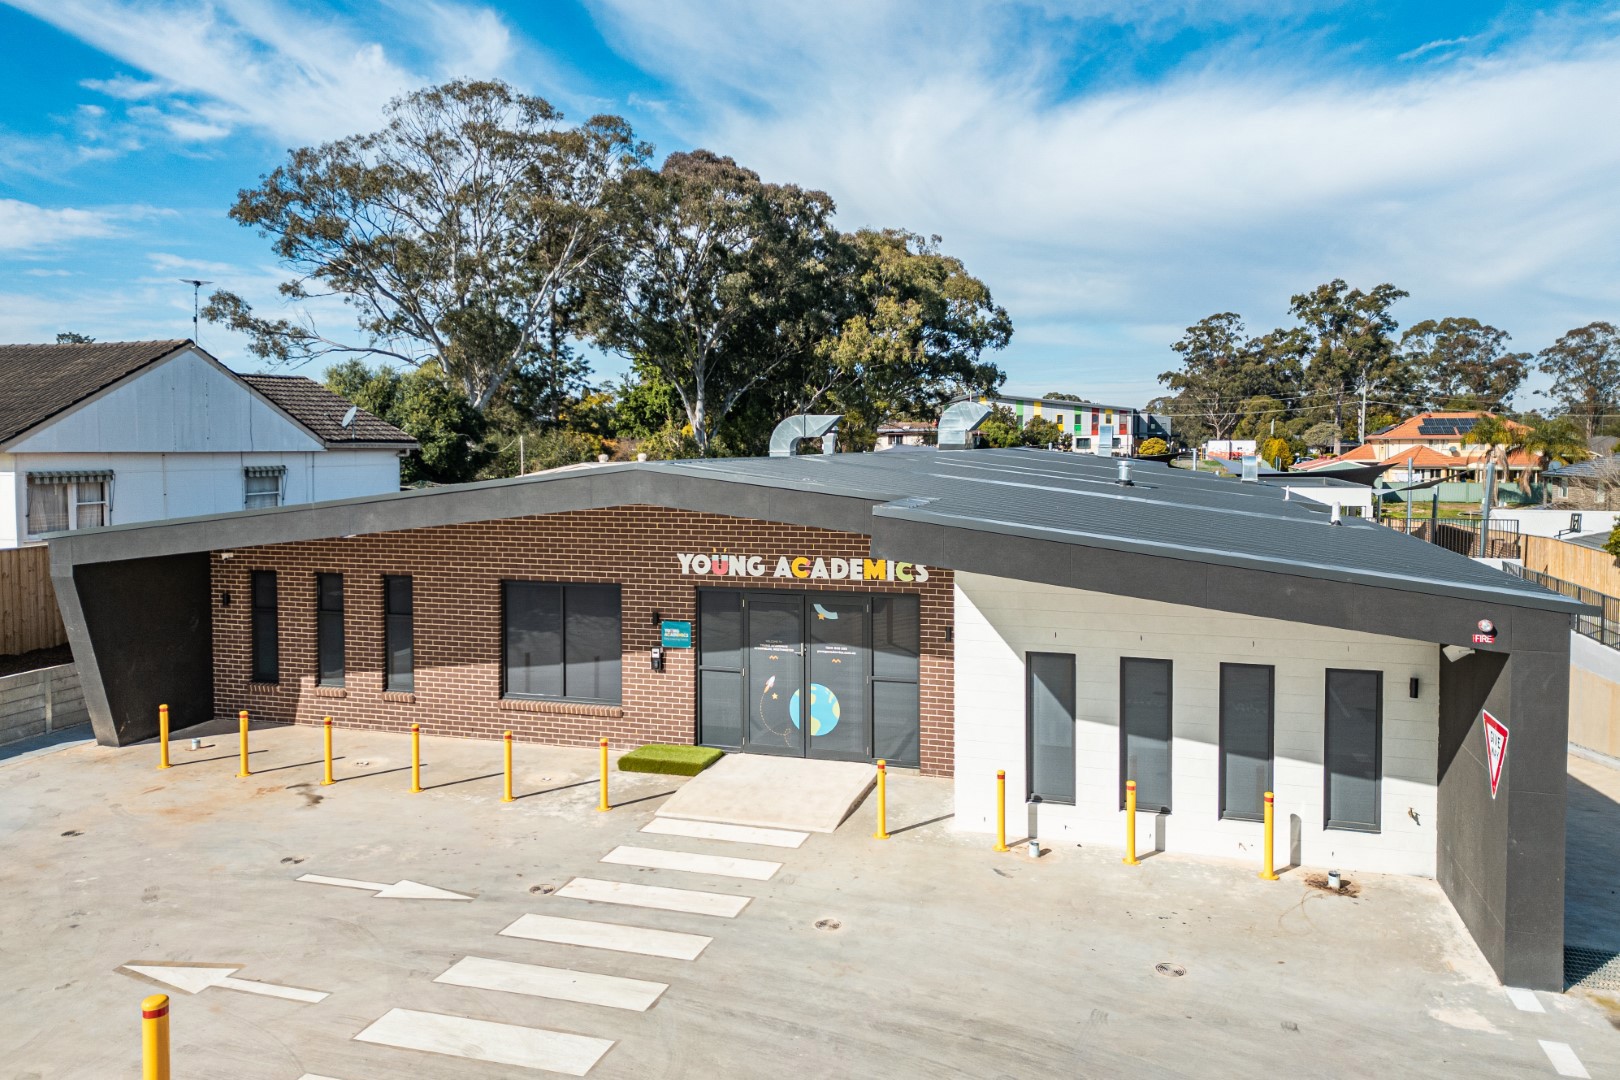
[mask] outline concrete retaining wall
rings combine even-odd
[[[65,664],[0,678],[0,745],[89,722],[89,718],[75,665]]]

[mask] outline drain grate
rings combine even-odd
[[[1581,986],[1591,989],[1620,991],[1620,954],[1611,949],[1600,949],[1578,946],[1566,946],[1564,950],[1565,985],[1570,988]]]

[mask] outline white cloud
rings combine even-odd
[[[19,200],[0,198],[0,251],[22,251],[55,246],[82,239],[107,237],[115,234],[121,213],[102,209],[47,208]]]
[[[768,177],[822,187],[838,200],[845,225],[881,224],[937,233],[989,283],[1021,328],[1004,360],[1014,384],[1040,392],[1073,360],[1087,376],[1155,394],[1154,377],[1173,359],[1162,331],[1220,310],[1239,310],[1259,331],[1285,321],[1288,295],[1340,275],[1363,287],[1390,280],[1414,294],[1400,309],[1407,323],[1430,315],[1473,314],[1513,331],[1520,347],[1537,348],[1569,326],[1620,313],[1619,203],[1613,199],[1613,177],[1620,174],[1620,43],[1612,32],[1571,35],[1561,26],[1488,56],[1375,71],[1237,47],[1200,56],[1152,83],[1120,78],[1080,92],[1066,89],[1063,55],[1049,37],[1020,30],[1007,5],[974,13],[952,8],[925,24],[881,3],[779,18],[752,4],[711,5],[701,17],[646,0],[600,0],[600,18],[629,56],[681,87],[687,138],[738,158]],[[1085,344],[1107,342],[1112,363]]]
[[[12,0],[17,6],[149,76],[149,82],[123,77],[85,84],[125,101],[144,101],[161,110],[169,134],[183,140],[213,140],[232,128],[245,127],[296,143],[332,139],[373,127],[388,99],[435,80],[461,74],[499,75],[514,54],[510,33],[498,15],[488,9],[450,3],[404,3],[376,9],[363,21],[316,15],[301,5],[253,0],[119,2],[115,0]],[[200,102],[209,104],[207,117],[185,116]],[[385,34],[398,44],[384,45]]]

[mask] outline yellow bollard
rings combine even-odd
[[[251,775],[249,764],[249,711],[244,709],[239,712],[240,769],[237,777],[247,777]]]
[[[609,811],[611,808],[609,800],[609,740],[605,738],[600,738],[600,789],[598,811]]]
[[[1264,835],[1263,852],[1264,864],[1259,876],[1262,880],[1280,880],[1274,870],[1274,809],[1273,805],[1274,795],[1268,790],[1264,795]]]
[[[1009,850],[1006,843],[1005,788],[1005,770],[998,770],[997,775],[997,842],[993,850],[1000,852],[1005,852]]]
[[[1128,780],[1126,784],[1126,853],[1122,861],[1128,865],[1139,865],[1140,860],[1136,856],[1136,842],[1135,837],[1137,806],[1137,786],[1135,780]]]
[[[414,723],[411,728],[411,774],[412,780],[411,793],[419,793],[423,790],[420,784],[420,726]]]
[[[159,770],[171,768],[169,755],[170,729],[170,721],[169,708],[167,704],[160,704],[159,711],[160,761],[158,766]]]
[[[513,734],[507,730],[504,734],[504,790],[502,802],[509,803],[514,801],[513,792]]]
[[[876,786],[877,802],[877,826],[872,838],[885,840],[890,838],[886,828],[886,763],[885,759],[879,759],[876,764],[877,770]]]
[[[155,994],[144,999],[141,1006],[142,1026],[142,1049],[143,1065],[142,1080],[170,1080],[169,997],[163,994]]]
[[[334,784],[333,771],[333,739],[332,720],[329,716],[324,721],[324,776],[321,782],[322,786],[329,786]]]

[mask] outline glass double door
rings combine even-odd
[[[884,598],[834,593],[801,594],[747,590],[701,590],[699,596],[699,735],[702,743],[760,753],[846,760],[872,760],[877,742],[893,742],[874,731],[874,701],[885,714],[885,730],[908,727],[914,745],[917,727],[915,658],[909,672],[900,670],[902,685],[893,688],[894,675],[874,671],[874,644],[880,652],[892,635],[880,631],[874,643],[874,605],[879,621],[892,621],[891,606],[898,602],[915,608],[915,597]]]

